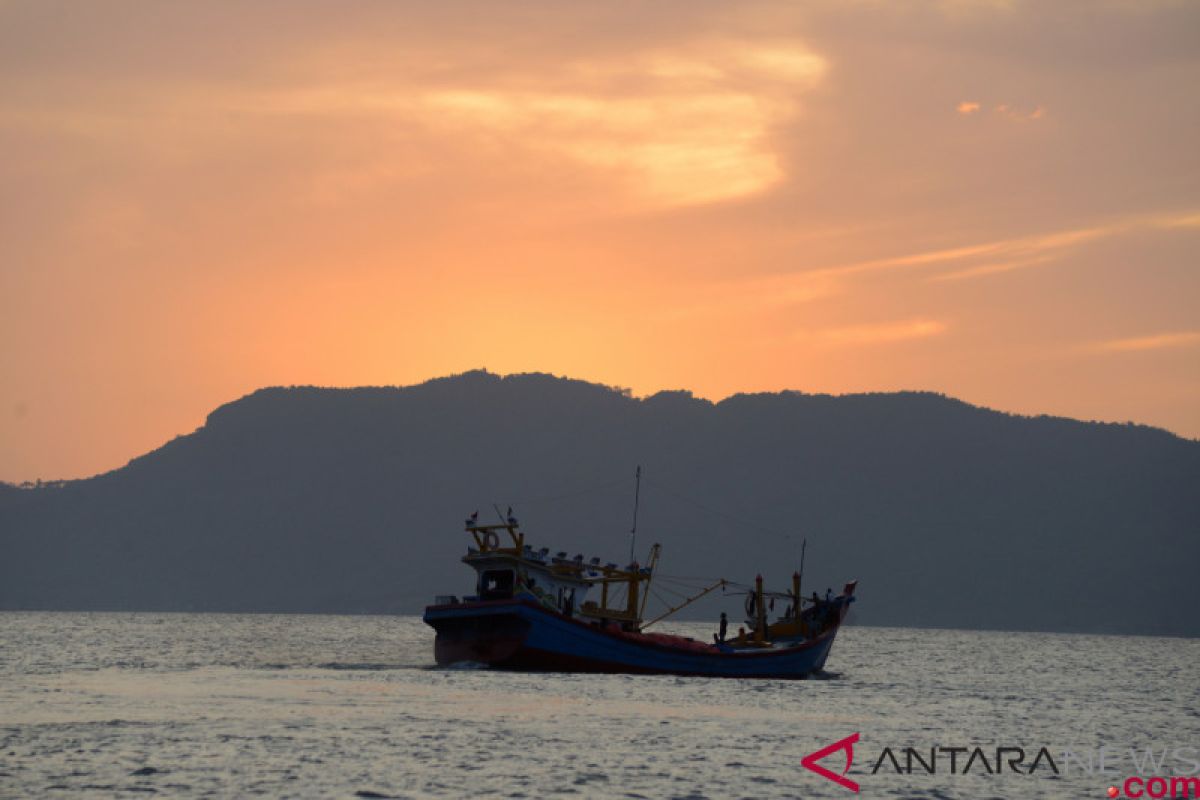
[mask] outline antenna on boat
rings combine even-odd
[[[630,565],[635,562],[635,552],[637,521],[640,496],[640,486],[641,468],[639,464],[636,469],[635,477],[636,481],[635,486],[635,500],[633,514],[633,522],[631,530],[630,554],[629,561]]]

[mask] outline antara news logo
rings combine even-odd
[[[1088,750],[1059,749],[1052,752],[1048,747],[1029,748],[1016,746],[966,747],[935,746],[926,748],[885,746],[870,760],[867,775],[883,773],[912,776],[945,774],[958,775],[986,775],[998,778],[1078,775],[1097,776],[1109,785],[1096,796],[1112,798],[1200,798],[1200,750],[1194,747],[1175,747],[1117,748],[1105,746]],[[801,761],[803,767],[853,793],[860,793],[860,783],[848,776],[855,760],[855,747],[861,740],[858,732],[806,755]]]

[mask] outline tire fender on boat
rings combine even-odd
[[[483,542],[487,550],[492,550],[497,549],[499,544],[499,539],[497,533],[494,531],[487,531],[483,537]]]

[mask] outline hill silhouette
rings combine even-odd
[[[457,559],[465,550],[462,517],[511,503],[534,544],[623,562],[628,556],[634,464],[644,467],[637,551],[663,543],[663,573],[748,580],[761,570],[770,584],[785,585],[797,563],[801,537],[808,537],[805,591],[861,579],[858,622],[885,625],[1200,635],[1195,579],[1200,543],[1200,443],[1147,427],[1006,415],[926,392],[832,396],[793,393],[737,395],[716,404],[674,391],[639,400],[613,388],[539,374],[506,376],[474,371],[410,387],[335,389],[305,387],[264,389],[214,410],[202,427],[108,474],[39,488],[0,488],[0,609],[61,609],[416,613],[437,593],[468,593],[471,576]]]

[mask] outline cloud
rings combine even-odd
[[[1085,244],[1141,230],[1166,230],[1200,228],[1200,214],[1192,211],[1149,216],[1140,215],[1095,225],[914,253],[791,272],[741,277],[698,285],[692,293],[697,299],[701,293],[705,296],[688,303],[668,303],[665,312],[673,317],[754,313],[766,309],[793,306],[844,294],[852,288],[848,280],[856,277],[898,271],[925,270],[933,272],[924,279],[928,282],[963,281],[1050,265],[1073,249]],[[908,327],[871,329],[883,341],[889,334],[929,335],[942,332],[934,323],[920,320],[908,323]],[[836,329],[823,339],[849,341],[866,329],[856,328]]]
[[[233,80],[208,76],[183,79],[155,76],[110,78],[106,96],[82,94],[66,104],[52,102],[55,91],[30,92],[0,108],[0,126],[87,139],[97,144],[147,139],[177,153],[180,140],[190,142],[185,151],[211,152],[234,130],[256,129],[262,138],[277,136],[278,124],[286,121],[291,129],[327,131],[334,125],[355,123],[358,130],[387,125],[411,138],[426,135],[446,154],[442,163],[485,154],[507,164],[523,158],[574,169],[594,180],[618,186],[643,207],[691,206],[750,197],[785,181],[785,163],[775,134],[799,113],[803,97],[821,84],[829,67],[827,59],[798,38],[779,36],[706,36],[639,42],[633,49],[539,53],[458,69],[480,55],[471,46],[428,55],[428,65],[408,54],[348,53],[336,47],[288,63],[288,80]],[[326,200],[411,170],[396,167],[404,152],[365,167],[337,168],[312,193]]]
[[[1109,340],[1095,344],[1092,349],[1099,352],[1120,353],[1186,347],[1200,344],[1200,331],[1182,331],[1128,338]]]
[[[1000,103],[992,107],[993,114],[1006,118],[1016,120],[1037,120],[1043,118],[1046,114],[1045,106],[1039,105],[1031,109],[1025,109],[1006,103]],[[969,116],[980,113],[983,109],[983,104],[977,101],[965,100],[958,103],[955,108],[958,115]]]
[[[1052,256],[1048,255],[1033,256],[1033,257],[986,263],[950,272],[942,273],[932,276],[927,280],[934,281],[954,281],[1007,272],[1031,267],[1046,263],[1052,260]]]
[[[1180,214],[1163,216],[1155,219],[1151,224],[1155,227],[1163,229],[1200,228],[1200,212],[1189,212]]]
[[[763,140],[782,110],[765,107],[754,95],[733,91],[711,91],[706,94],[682,95],[649,91],[625,97],[605,97],[585,94],[533,93],[486,90],[438,92],[421,98],[417,114],[439,127],[453,127],[460,133],[489,132],[506,136],[505,145],[522,149],[525,142],[535,142],[542,151],[551,151],[585,166],[614,170],[643,198],[665,205],[688,205],[731,199],[756,193],[780,181],[784,175],[777,158]]]
[[[819,85],[828,67],[826,60],[799,41],[703,40],[650,48],[640,52],[574,58],[555,65],[552,80],[547,79],[544,65],[533,63],[529,75],[514,67],[492,77],[485,72],[442,79],[429,86],[418,81],[380,85],[352,82],[262,90],[237,102],[245,113],[316,116],[355,115],[413,123],[465,148],[556,157],[624,184],[636,198],[655,206],[685,206],[742,198],[762,191],[784,180],[784,171],[770,134],[798,112],[800,96]]]
[[[756,317],[773,310],[786,310],[794,307],[819,301],[840,293],[844,287],[831,276],[802,275],[766,275],[698,283],[682,289],[674,286],[669,296],[664,296],[656,307],[653,315],[657,320],[675,321],[690,318],[716,319],[734,317]]]
[[[1046,114],[1046,110],[1043,106],[1039,105],[1031,109],[1023,108],[1011,105],[1006,103],[1002,103],[995,106],[993,110],[994,114],[1009,119],[1019,121],[1030,121],[1042,119]]]
[[[814,87],[826,72],[825,60],[798,42],[755,43],[725,42],[688,44],[679,48],[576,63],[566,68],[567,85],[550,90],[515,90],[506,86],[467,85],[423,93],[414,98],[413,113],[437,126],[504,135],[514,147],[525,141],[580,163],[624,176],[643,198],[665,205],[691,205],[749,196],[782,181],[785,173],[769,142],[769,133],[797,111],[797,95]]]
[[[909,320],[830,328],[800,334],[803,338],[813,340],[822,344],[840,346],[861,346],[892,343],[936,336],[945,332],[948,327],[943,321],[919,318]]]
[[[1187,211],[1156,215],[1138,215],[1110,221],[1089,227],[1073,228],[1045,233],[875,259],[818,269],[804,274],[843,275],[900,269],[923,268],[967,263],[980,258],[1000,258],[1004,260],[966,266],[935,276],[930,280],[957,280],[1005,272],[1050,263],[1064,252],[1083,244],[1142,230],[1194,228],[1200,227],[1200,213]]]
[[[1079,353],[1107,337],[1193,329],[1200,205],[1194,188],[1198,3],[1013,3],[1003,9],[979,0],[714,4],[672,1],[651,4],[342,2],[174,3],[148,15],[139,0],[73,4],[0,3],[0,331],[8,342],[0,386],[44,385],[45,396],[96,400],[63,408],[62,425],[28,425],[13,448],[26,465],[59,457],[114,464],[194,423],[192,414],[264,383],[409,382],[469,363],[554,357],[561,369],[646,387],[665,380],[712,394],[785,384],[839,390],[929,384],[1009,408],[1141,418],[1192,433],[1200,430],[1193,348],[1162,349],[1154,358]],[[165,384],[181,388],[159,417],[129,411],[104,391],[153,392]],[[1018,366],[1054,348],[1071,347],[1081,372],[1030,372]],[[1150,376],[1188,385],[1190,403],[1151,387]],[[460,325],[462,308],[501,309],[479,325]],[[88,408],[97,410],[94,449],[79,446]],[[964,369],[986,352],[988,370]]]
[[[825,268],[817,271],[823,273],[841,275],[909,268],[919,268],[965,261],[979,257],[1012,256],[1026,258],[1066,248],[1114,233],[1127,227],[1119,224],[1114,226],[1070,229],[1051,233],[1020,237],[869,260],[855,263]]]

